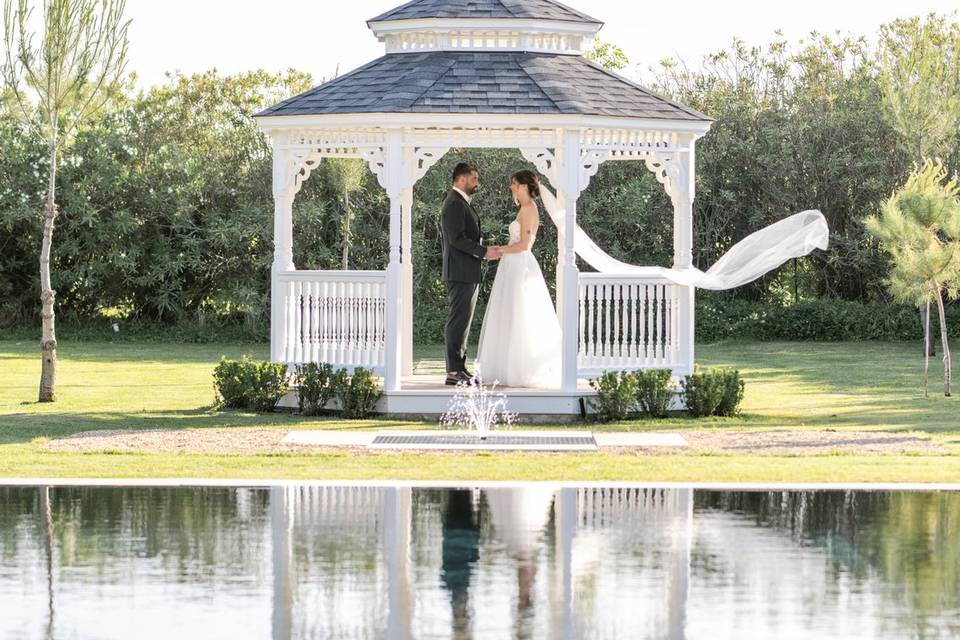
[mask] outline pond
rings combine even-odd
[[[0,637],[5,638],[822,638],[960,638],[960,493],[876,491],[721,491],[684,488],[539,486],[471,488],[368,487],[294,485],[268,488],[0,487]]]

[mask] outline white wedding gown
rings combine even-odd
[[[479,346],[475,363],[475,372],[485,384],[497,382],[499,386],[559,389],[561,380],[561,346],[562,340],[560,324],[541,269],[532,251],[526,250],[521,252],[505,254],[500,260],[481,326]],[[509,224],[510,245],[520,241],[520,222],[515,220]]]

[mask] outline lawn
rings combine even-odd
[[[5,384],[0,390],[0,477],[182,477],[336,479],[534,479],[735,482],[960,482],[960,418],[955,399],[942,397],[940,361],[931,361],[931,397],[924,400],[921,390],[922,360],[916,345],[889,343],[733,343],[699,346],[697,360],[704,366],[725,365],[740,368],[748,382],[742,417],[731,419],[694,420],[680,416],[661,421],[630,421],[609,425],[588,425],[593,430],[807,429],[874,430],[925,434],[947,447],[948,455],[840,455],[776,456],[695,454],[646,456],[613,454],[405,454],[351,455],[285,454],[253,456],[182,454],[72,453],[44,451],[43,442],[82,431],[105,429],[195,429],[236,426],[294,429],[424,428],[425,424],[382,420],[351,422],[286,414],[259,415],[213,410],[212,368],[221,355],[265,357],[266,346],[137,343],[63,343],[59,352],[58,403],[39,405],[35,401],[39,367],[38,347],[30,341],[0,341],[0,366]],[[421,349],[417,357],[432,358],[440,352],[437,346]]]

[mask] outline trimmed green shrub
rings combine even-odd
[[[740,404],[744,396],[745,388],[745,382],[741,379],[739,371],[735,369],[723,368],[713,370],[710,372],[720,377],[723,391],[722,399],[715,412],[716,415],[730,417],[739,414]]]
[[[682,383],[682,392],[688,412],[694,417],[705,417],[714,415],[731,416],[736,414],[743,396],[745,385],[741,379],[737,370],[717,368],[702,372],[699,367],[695,365],[694,373],[685,377]]]
[[[596,413],[597,419],[602,422],[609,422],[625,419],[632,410],[637,398],[637,379],[632,372],[624,372],[606,371],[598,379],[589,379],[590,386],[597,390],[597,396],[589,400],[591,407]]]
[[[336,391],[333,382],[333,369],[331,365],[326,363],[319,364],[311,362],[297,366],[295,378],[298,389],[298,406],[301,414],[311,416],[318,415],[325,407]]]
[[[247,355],[238,361],[222,358],[214,371],[214,382],[218,398],[218,406],[222,408],[234,408],[250,410],[258,412],[272,412],[279,401],[289,390],[286,365],[252,360]]]
[[[353,376],[348,376],[345,370],[341,369],[332,376],[332,384],[335,393],[340,403],[343,416],[348,419],[361,419],[372,413],[382,394],[379,384],[371,371],[359,367],[354,370]]]
[[[666,417],[669,404],[673,394],[670,387],[671,373],[670,369],[635,370],[634,375],[636,386],[636,400],[640,413],[646,417],[659,418]]]

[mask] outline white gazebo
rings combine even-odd
[[[599,21],[551,0],[415,0],[368,21],[368,26],[386,47],[385,55],[343,76],[260,112],[255,119],[272,141],[275,251],[272,270],[271,360],[281,363],[328,362],[337,367],[367,367],[383,378],[385,396],[379,409],[391,413],[439,413],[446,409],[452,388],[442,386],[442,377],[413,376],[413,282],[411,213],[415,183],[451,148],[517,148],[554,187],[565,214],[563,229],[575,229],[578,198],[605,160],[641,160],[663,186],[674,204],[674,269],[686,269],[692,264],[692,205],[694,197],[695,142],[709,130],[712,120],[696,111],[655,94],[586,60],[581,54],[602,26]],[[694,287],[656,276],[580,273],[577,267],[573,233],[560,233],[558,247],[556,307],[563,331],[562,388],[548,391],[506,389],[512,412],[567,415],[582,412],[581,397],[591,393],[583,381],[604,371],[664,367],[681,376],[692,371],[694,359]],[[351,157],[365,160],[390,199],[389,260],[384,271],[303,271],[293,265],[292,207],[296,194],[323,157]]]

